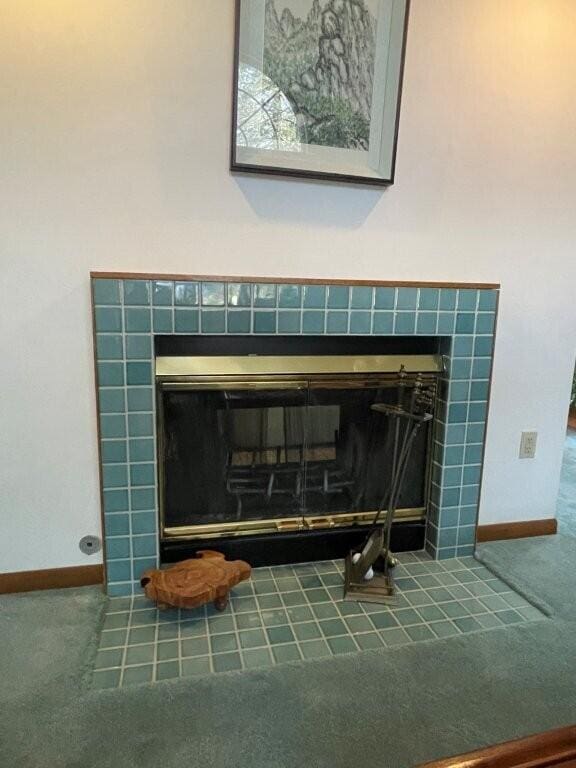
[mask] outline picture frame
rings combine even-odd
[[[260,174],[383,186],[394,184],[399,122],[410,0],[235,0],[235,39],[230,170],[234,173]]]

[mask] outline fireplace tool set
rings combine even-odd
[[[415,378],[409,378],[403,367],[399,370],[399,388],[397,404],[373,403],[371,409],[389,419],[389,435],[393,443],[390,485],[380,504],[364,543],[360,549],[350,552],[345,561],[345,576],[344,599],[382,603],[393,602],[395,591],[394,581],[391,572],[397,563],[390,550],[391,530],[415,439],[423,424],[432,419],[436,392],[435,382],[424,381],[420,374]],[[381,519],[385,513],[385,518],[382,524]]]

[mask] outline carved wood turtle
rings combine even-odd
[[[200,550],[196,558],[185,560],[167,569],[157,569],[146,571],[141,578],[141,584],[147,597],[155,602],[160,609],[171,607],[191,609],[212,601],[218,610],[224,610],[228,603],[230,589],[240,582],[249,578],[251,573],[251,566],[242,560],[227,561],[222,553],[209,550]]]

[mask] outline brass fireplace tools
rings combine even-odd
[[[396,404],[374,403],[370,409],[389,418],[393,443],[390,485],[379,506],[366,539],[362,547],[349,553],[345,561],[345,575],[344,598],[350,600],[385,603],[394,601],[395,588],[391,572],[397,563],[390,550],[391,529],[415,438],[424,423],[431,420],[435,399],[435,383],[425,382],[420,374],[410,379],[402,366],[399,372],[398,400]],[[385,508],[386,514],[384,522],[379,524]],[[407,389],[412,390],[407,397]]]

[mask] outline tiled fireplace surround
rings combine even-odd
[[[498,298],[498,285],[430,285],[316,281],[306,282],[260,279],[183,277],[92,273],[92,283],[103,518],[107,591],[113,597],[140,593],[139,575],[158,562],[157,478],[155,443],[156,430],[153,363],[153,334],[206,334],[440,336],[441,350],[448,360],[437,411],[437,426],[434,443],[431,498],[425,548],[437,559],[471,555],[474,547],[481,480]]]

